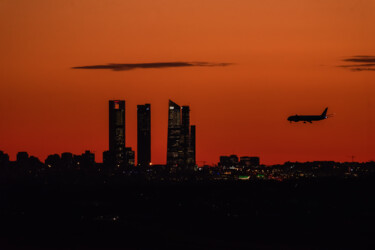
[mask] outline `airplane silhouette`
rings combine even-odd
[[[328,106],[323,112],[321,115],[301,115],[289,116],[287,120],[291,122],[296,122],[303,121],[304,123],[308,122],[312,123],[312,121],[318,121],[323,120],[328,118],[327,114]]]

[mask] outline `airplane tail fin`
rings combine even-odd
[[[323,112],[321,115],[322,117],[326,117],[328,108],[328,106]]]

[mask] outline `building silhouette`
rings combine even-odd
[[[135,162],[135,153],[132,149],[131,147],[126,147],[125,150],[125,166],[131,167],[134,166]]]
[[[190,128],[190,110],[189,106],[185,106],[181,107],[172,101],[170,99],[169,103],[168,126],[167,153],[167,165],[172,167],[187,168],[195,165],[195,126],[194,126],[192,135]]]
[[[180,139],[181,141],[181,110],[180,106],[173,102],[174,101],[169,100],[168,126],[167,151],[167,165],[176,167],[182,164],[182,159],[180,158],[182,154],[182,149]]]
[[[243,156],[244,157],[240,157],[240,165],[243,166],[259,166],[260,164],[260,159],[259,157],[255,157]]]
[[[243,156],[239,159],[237,155],[231,155],[229,156],[220,156],[220,160],[218,164],[219,166],[224,168],[239,167],[252,167],[259,166],[260,164],[260,158],[256,156],[251,157],[247,156]]]
[[[195,125],[191,125],[190,128],[190,149],[189,147],[190,153],[189,164],[194,166],[195,164],[196,166],[196,127]]]
[[[60,162],[61,160],[62,166],[63,164],[66,168],[67,169],[73,169],[73,168],[76,164],[74,157],[74,155],[72,153],[68,152],[63,152],[61,155]]]
[[[106,152],[105,150],[102,154],[103,160],[103,164],[106,166],[108,166],[112,164],[110,151],[108,149]]]
[[[218,165],[221,167],[228,168],[233,167],[237,167],[239,163],[237,155],[232,155],[228,156],[220,156],[220,161]]]
[[[110,100],[109,103],[109,159],[110,163],[115,165],[118,167],[125,163],[125,100]]]
[[[5,153],[2,151],[0,151],[0,167],[5,166],[7,166],[9,163],[9,155]]]
[[[151,109],[150,104],[146,104],[142,105],[137,105],[137,164],[141,166],[148,166],[151,162]]]
[[[189,159],[191,158],[189,153],[190,143],[190,110],[189,106],[182,106],[181,110],[182,115],[181,126],[181,137],[182,153],[181,158],[183,159],[183,163],[184,165],[188,165]]]
[[[17,156],[17,162],[22,163],[22,162],[26,162],[29,158],[29,154],[26,152],[18,152],[16,158]]]

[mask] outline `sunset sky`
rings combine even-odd
[[[136,149],[136,104],[151,103],[152,163],[162,164],[166,163],[168,103],[169,98],[180,105],[190,105],[192,124],[197,125],[197,165],[217,163],[220,155],[259,156],[262,164],[273,164],[291,161],[333,160],[338,161],[364,161],[375,160],[375,0],[258,0],[157,0],[0,0],[0,148],[14,160],[18,151],[26,151],[44,161],[48,154],[70,152],[81,155],[86,149],[95,152],[97,161],[102,161],[102,152],[108,149],[108,99],[126,99],[126,145]],[[125,70],[99,69],[73,69],[73,67],[114,64],[140,64],[161,62],[206,63],[211,64],[176,67],[132,68]],[[319,114],[326,108],[335,117],[311,124],[289,123],[286,117],[297,114]]]

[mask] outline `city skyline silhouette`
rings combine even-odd
[[[192,124],[197,124],[197,161],[214,164],[221,154],[260,155],[267,165],[293,161],[331,160],[345,162],[354,154],[359,162],[374,160],[375,148],[374,70],[374,33],[370,32],[374,20],[372,0],[358,3],[350,1],[308,2],[287,1],[251,2],[241,1],[234,3],[224,1],[184,2],[166,1],[162,3],[151,1],[112,1],[108,4],[100,1],[79,0],[74,2],[34,1],[16,1],[2,0],[1,4],[0,75],[0,149],[7,152],[14,160],[18,151],[26,151],[42,159],[52,152],[70,151],[78,154],[88,149],[97,152],[106,151],[108,141],[105,103],[109,100],[123,99],[127,101],[127,139],[129,147],[136,148],[136,105],[146,103],[153,104],[151,148],[153,162],[165,165],[167,142],[167,99],[191,106]],[[297,114],[312,114],[328,106],[336,114],[334,118],[311,124],[290,124],[285,118]],[[89,69],[71,69],[84,66]]]
[[[374,249],[375,199],[371,190],[375,189],[375,50],[375,0],[333,0],[327,1],[301,0],[203,0],[0,0],[0,249],[154,250],[161,249],[264,249],[315,250],[338,249]]]

